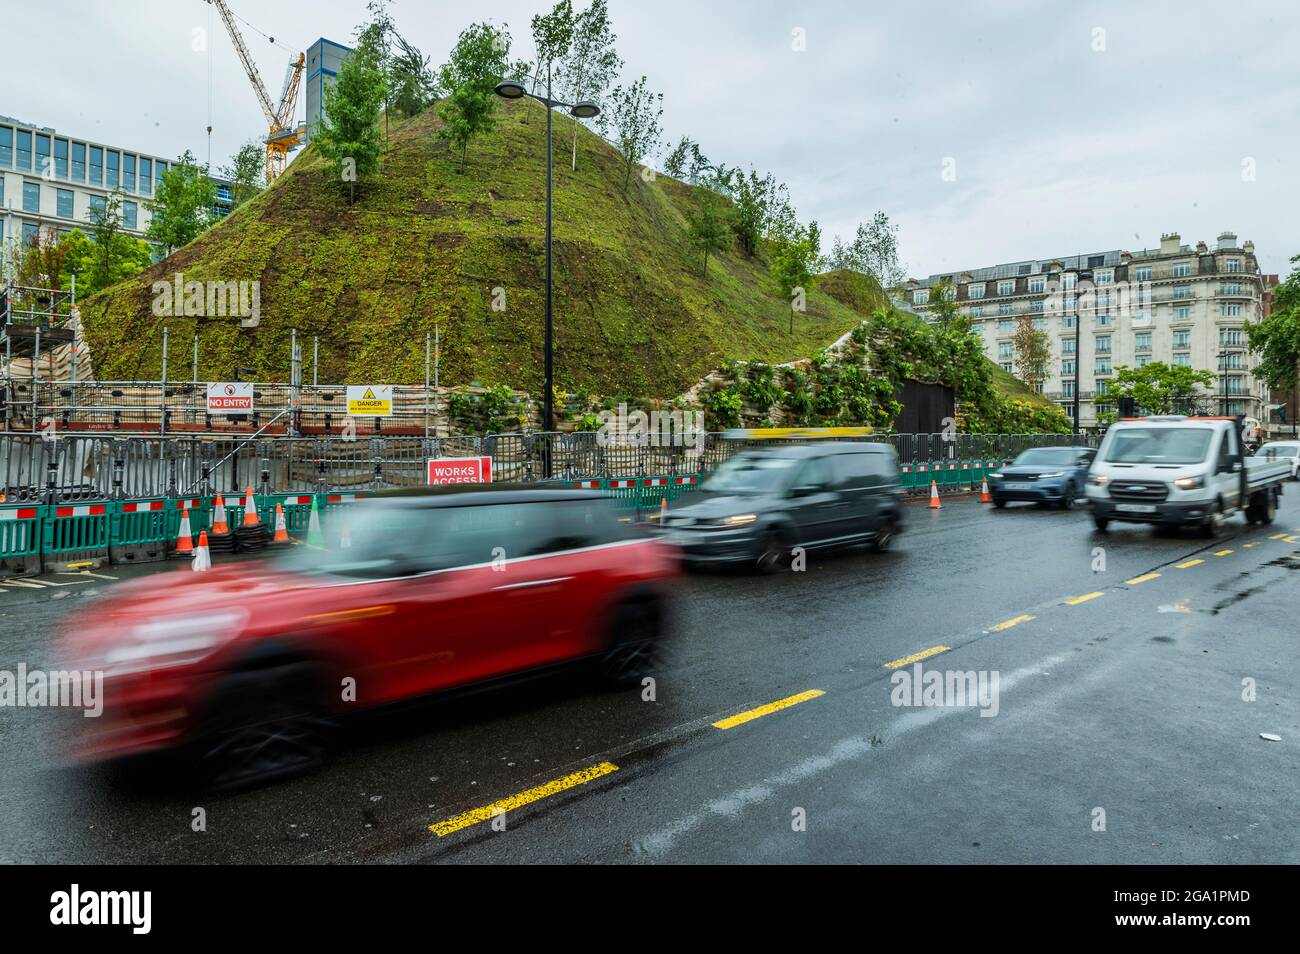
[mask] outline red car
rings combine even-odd
[[[309,770],[324,758],[328,729],[345,714],[574,661],[595,661],[604,677],[617,685],[635,682],[654,669],[669,615],[669,592],[679,572],[679,552],[624,525],[601,495],[578,491],[476,488],[391,494],[367,500],[326,524],[327,550],[298,546],[276,560],[229,566],[206,573],[176,572],[116,586],[100,604],[80,614],[63,639],[61,655],[67,668],[104,672],[104,712],[99,718],[75,718],[74,756],[99,759],[176,748],[192,756],[206,785],[229,789]],[[351,546],[339,547],[346,525]]]

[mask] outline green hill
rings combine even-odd
[[[497,131],[471,144],[465,172],[438,137],[435,111],[392,124],[379,175],[366,182],[353,206],[325,161],[310,146],[271,188],[177,254],[82,304],[82,314],[99,378],[125,380],[155,379],[160,372],[162,327],[170,328],[173,367],[188,366],[190,335],[200,337],[200,378],[223,379],[233,366],[254,368],[261,380],[288,380],[291,328],[297,327],[300,341],[320,336],[320,381],[422,383],[425,334],[441,328],[441,382],[499,384],[540,391],[543,341],[545,117],[538,103],[503,103]],[[885,298],[869,278],[844,294],[845,276],[827,276],[828,288],[812,290],[791,334],[787,305],[768,276],[766,261],[734,251],[710,259],[707,281],[686,239],[686,216],[699,191],[663,175],[647,182],[635,175],[625,196],[621,156],[597,136],[581,130],[578,170],[572,173],[564,146],[571,127],[558,117],[554,179],[556,380],[561,391],[585,387],[596,393],[671,397],[729,359],[789,360],[808,356],[849,330]],[[260,281],[261,324],[246,330],[233,318],[156,317],[151,311],[153,281],[172,281],[179,271],[187,280]],[[492,309],[496,288],[504,291],[504,310]]]

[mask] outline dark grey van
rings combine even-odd
[[[902,499],[896,456],[891,446],[873,443],[832,442],[796,445],[780,445],[745,451],[726,460],[703,481],[697,491],[680,499],[663,514],[655,515],[656,532],[681,548],[687,563],[750,563],[767,572],[786,565],[795,546],[809,550],[866,544],[883,551],[902,528]]]

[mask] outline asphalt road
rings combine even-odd
[[[855,553],[812,559],[806,572],[774,576],[694,575],[683,585],[672,652],[648,702],[638,690],[611,694],[571,676],[353,725],[332,765],[315,775],[237,796],[196,796],[158,769],[63,769],[50,749],[46,710],[0,709],[0,861],[157,862],[908,862],[1300,862],[1300,840],[1290,815],[1300,790],[1300,632],[1300,494],[1292,484],[1274,527],[1250,530],[1238,516],[1217,541],[1124,525],[1098,536],[1085,513],[982,506],[972,499],[950,499],[940,511],[910,506],[906,531],[889,554]],[[0,584],[0,668],[46,665],[50,630],[65,613],[86,610],[85,592],[111,590],[111,578],[46,577],[58,586]],[[921,661],[925,671],[997,674],[996,716],[982,718],[979,706],[895,706],[893,676],[914,671],[903,659],[943,647]],[[724,729],[713,724],[752,710],[762,713]],[[192,830],[195,808],[204,809],[206,831]]]

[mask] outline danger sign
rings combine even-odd
[[[253,382],[218,382],[207,384],[207,411],[208,415],[249,414],[253,411],[254,403]]]
[[[432,486],[465,483],[490,483],[492,479],[492,458],[489,456],[464,458],[437,458],[428,460],[428,484]]]
[[[392,385],[359,385],[347,387],[348,415],[353,416],[371,416],[386,417],[392,415]]]

